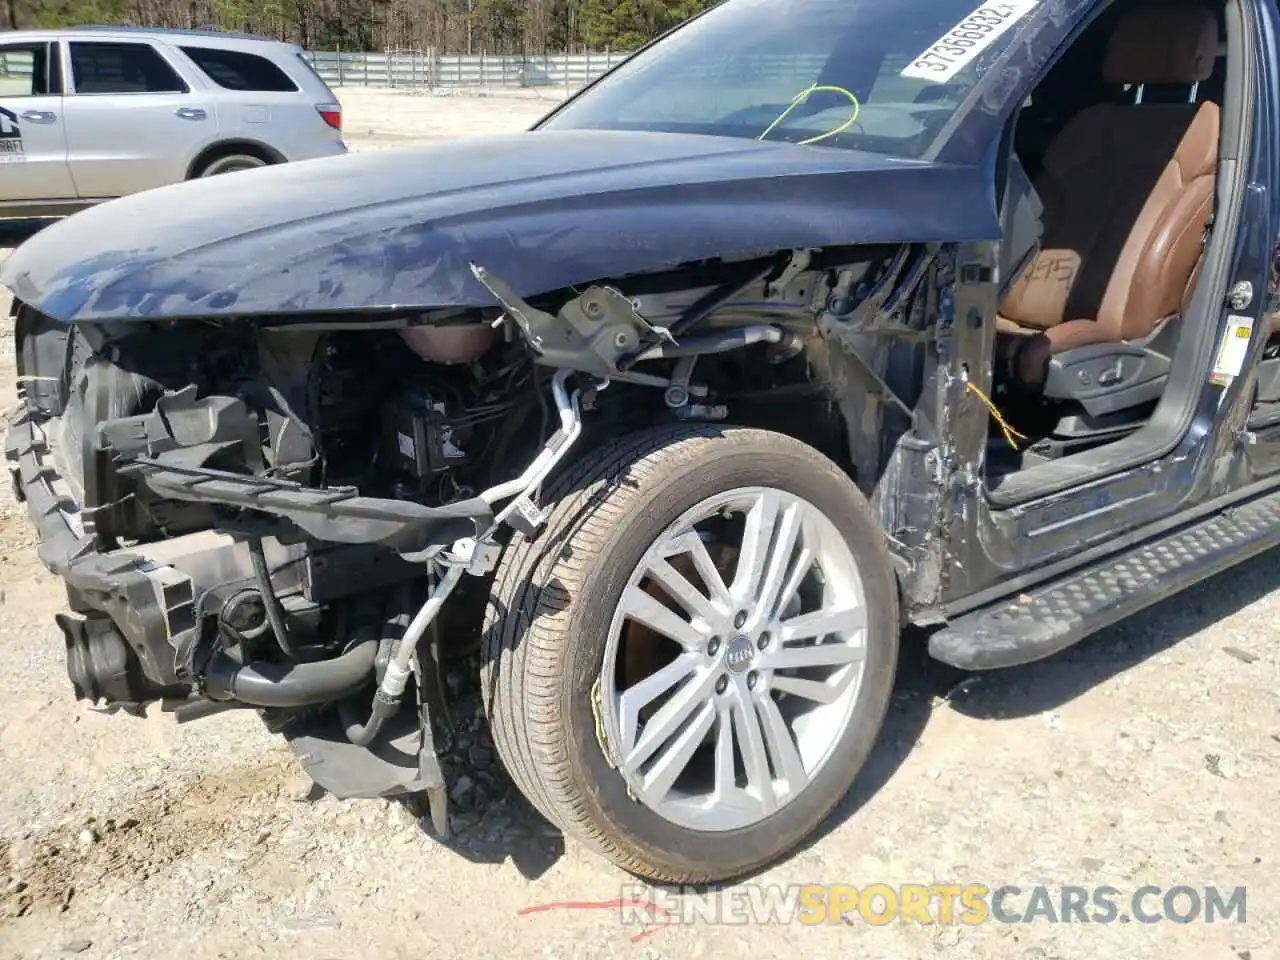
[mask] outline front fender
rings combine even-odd
[[[904,161],[841,150],[678,135],[537,132],[502,138],[479,138],[427,148],[358,153],[174,185],[101,205],[54,225],[24,244],[0,270],[0,280],[22,300],[63,321],[181,318],[490,306],[496,302],[468,268],[475,261],[498,271],[521,298],[600,279],[657,271],[692,261],[797,248],[908,242],[994,239],[1000,232],[985,168]],[[495,158],[493,151],[519,153],[526,166]]]

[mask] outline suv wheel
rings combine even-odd
[[[247,154],[234,154],[220,157],[206,164],[196,176],[202,178],[232,172],[266,166],[267,162],[259,157]]]
[[[536,540],[517,536],[499,566],[485,627],[484,692],[495,742],[515,782],[546,817],[629,871],[661,882],[698,883],[727,880],[755,870],[791,850],[820,824],[847,791],[872,747],[891,695],[898,645],[897,587],[883,536],[863,495],[834,463],[794,438],[754,429],[682,425],[630,435],[582,460],[546,494],[554,507]]]

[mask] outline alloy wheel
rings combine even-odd
[[[799,796],[825,763],[850,723],[861,685],[866,648],[867,611],[863,584],[854,553],[829,518],[807,501],[777,488],[752,488],[729,491],[701,501],[666,528],[636,565],[616,610],[606,642],[598,705],[610,754],[633,797],[673,824],[701,831],[728,831],[753,826]]]

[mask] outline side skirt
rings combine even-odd
[[[1280,489],[1231,506],[1218,513],[1143,542],[1085,568],[952,619],[948,625],[930,637],[929,652],[936,659],[962,669],[982,670],[1021,665],[1051,656],[1098,631],[1280,544]]]

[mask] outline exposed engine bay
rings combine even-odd
[[[66,579],[72,613],[60,619],[77,696],[131,712],[157,701],[184,720],[232,708],[254,708],[290,739],[316,782],[342,797],[426,792],[442,806],[443,783],[431,741],[439,662],[473,635],[486,597],[485,581],[513,530],[534,537],[542,521],[540,486],[584,436],[595,445],[653,423],[742,418],[776,427],[856,465],[873,484],[921,388],[928,318],[948,315],[937,301],[948,265],[932,246],[782,252],[743,261],[702,263],[524,302],[487,265],[472,269],[500,306],[411,316],[276,317],[192,324],[58,325],[27,308],[17,307],[19,357],[26,395],[5,450],[19,490],[41,518],[44,562]],[[883,418],[883,430],[848,429],[851,411]],[[880,437],[880,449],[848,450],[852,437]],[[794,404],[802,395],[825,399],[825,404]],[[468,573],[477,589],[457,589]]]

